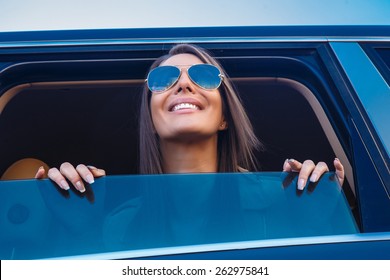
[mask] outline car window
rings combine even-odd
[[[195,29],[169,29],[131,30],[105,30],[85,32],[37,32],[5,35],[7,44],[2,46],[2,59],[0,81],[0,173],[5,172],[9,167],[20,159],[32,157],[43,161],[51,167],[57,166],[66,161],[76,164],[85,163],[105,169],[108,175],[138,174],[138,162],[140,155],[138,149],[139,104],[147,71],[153,61],[165,53],[170,46],[184,38],[194,37],[194,41],[209,50],[221,63],[237,89],[256,133],[265,148],[255,154],[260,171],[280,171],[285,158],[294,158],[300,160],[311,159],[315,162],[325,161],[332,171],[335,156],[344,164],[346,180],[343,189],[361,232],[385,231],[389,229],[388,193],[388,156],[377,142],[375,127],[366,127],[372,121],[362,108],[357,107],[355,87],[367,81],[367,75],[360,77],[366,68],[359,69],[356,81],[351,82],[335,45],[343,42],[328,42],[320,38],[310,41],[290,40],[286,37],[281,41],[263,41],[261,37],[279,30],[278,37],[293,30],[295,35],[305,34],[306,27],[274,29],[229,28]],[[378,115],[377,104],[382,108],[386,102],[373,98],[371,90],[378,85],[373,82],[364,96],[376,107],[367,113]],[[374,50],[386,50],[386,43],[376,43],[373,49],[369,43],[348,42],[352,47],[367,46]],[[381,60],[377,53],[379,63],[373,62],[383,76],[388,56],[384,53]],[[173,41],[152,42],[155,35],[173,37]],[[366,35],[379,36],[388,29],[374,28]],[[325,34],[329,29],[312,27],[309,34]],[[211,36],[233,36],[221,41],[205,40]],[[346,34],[347,29],[333,33],[340,28],[335,27],[330,30],[332,36]],[[351,29],[353,36],[360,34],[361,28]],[[351,68],[355,69],[356,59],[349,59]],[[249,35],[261,36],[249,40]],[[344,54],[350,56],[351,52],[345,50]],[[123,38],[118,41],[111,38]]]
[[[90,164],[106,170],[108,175],[138,174],[138,125],[139,105],[146,72],[152,60],[148,59],[111,59],[109,60],[88,60],[22,63],[9,67],[2,72],[3,93],[0,99],[0,153],[2,157],[0,164],[0,172],[4,173],[14,162],[27,157],[32,157],[43,161],[52,167],[57,166],[66,161],[76,164],[81,163]],[[334,117],[330,118],[327,98],[333,94],[325,85],[326,81],[316,75],[316,71],[311,71],[306,60],[311,60],[313,50],[305,45],[303,49],[293,47],[294,60],[280,55],[285,49],[268,50],[229,48],[221,52],[217,46],[212,45],[215,49],[211,48],[219,57],[239,92],[256,134],[266,148],[255,153],[259,166],[259,171],[280,171],[286,158],[311,159],[315,162],[323,161],[331,165],[335,157],[341,158],[346,170],[346,180],[343,188],[359,222],[356,204],[353,170],[348,158],[349,141],[347,132],[343,128],[343,121]],[[157,54],[147,52],[141,56],[159,56],[163,51],[158,48]],[[286,123],[286,112],[290,112],[293,107],[295,112]],[[141,55],[130,51],[126,56]],[[117,56],[117,52],[109,52],[104,55],[113,55]],[[342,100],[336,105],[342,109]]]
[[[390,44],[385,42],[383,43],[370,43],[362,44],[363,49],[365,50],[367,54],[380,72],[383,77],[386,81],[389,86],[390,84]]]
[[[82,194],[72,191],[64,191],[54,187],[50,180],[0,181],[0,209],[1,239],[0,254],[1,259],[26,259],[62,257],[123,251],[127,251],[127,257],[139,256],[151,249],[155,249],[155,254],[159,254],[159,250],[181,246],[192,248],[208,244],[227,244],[231,242],[240,242],[269,239],[333,235],[354,233],[358,231],[347,202],[334,174],[327,172],[316,185],[308,185],[305,191],[296,191],[296,174],[273,172],[256,173],[159,175],[141,175],[109,176],[99,179]]]
[[[378,49],[378,53],[382,59],[385,64],[386,64],[388,71],[390,71],[390,48],[388,43],[387,48]]]

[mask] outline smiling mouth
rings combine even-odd
[[[173,112],[185,109],[198,110],[200,110],[199,106],[189,103],[179,103],[181,104],[176,104],[175,107],[174,105],[170,111]]]

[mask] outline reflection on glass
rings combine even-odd
[[[79,194],[75,191],[64,191],[57,188],[48,180],[40,181],[33,180],[0,182],[0,259],[28,259],[61,257],[97,253],[220,243],[281,238],[343,234],[356,233],[357,229],[345,198],[332,173],[324,175],[318,184],[308,186],[304,192],[296,191],[296,178],[286,173],[267,173],[201,174],[175,175],[154,175],[110,176],[99,179],[83,194]]]

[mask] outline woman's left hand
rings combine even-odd
[[[317,182],[324,173],[329,171],[328,165],[324,162],[320,162],[316,164],[311,160],[306,160],[302,163],[296,160],[292,159],[287,159],[284,163],[283,167],[283,171],[288,172],[299,172],[299,174],[297,186],[299,190],[303,190],[308,180],[313,183]],[[341,185],[343,184],[345,176],[344,169],[343,165],[337,157],[334,162],[335,171]]]

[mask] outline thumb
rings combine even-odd
[[[35,175],[35,179],[44,179],[46,176],[46,172],[43,166],[41,166],[37,171],[37,173]]]
[[[340,184],[342,187],[345,177],[344,167],[343,166],[338,158],[337,157],[334,161],[334,165],[336,170],[336,174],[340,182]]]

